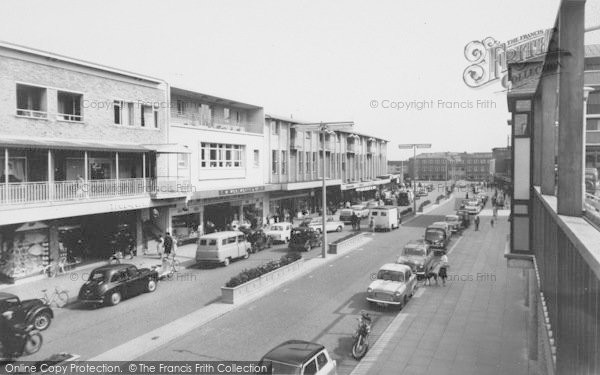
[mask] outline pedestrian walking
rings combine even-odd
[[[162,235],[159,235],[157,240],[156,251],[159,258],[162,257],[162,253],[164,248],[164,239]]]
[[[497,219],[498,210],[497,206],[494,205],[493,210],[493,218],[496,219]]]
[[[495,219],[493,217],[490,222],[492,228],[493,228],[495,223]]]
[[[476,216],[474,220],[475,226],[475,231],[478,231],[480,222],[480,220],[479,216]]]
[[[441,257],[440,262],[440,267],[438,276],[442,279],[442,282],[445,287],[447,276],[447,268],[449,268],[449,263],[448,258],[446,254],[445,254]]]
[[[371,217],[369,223],[369,230],[372,232],[374,232],[374,219],[375,218]]]
[[[164,250],[164,255],[168,258],[170,255],[173,248],[173,239],[168,231],[165,233],[164,242],[164,246],[163,244]]]

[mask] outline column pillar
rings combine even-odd
[[[53,154],[52,150],[48,149],[47,156],[47,176],[48,192],[47,199],[49,200],[53,200],[54,196],[54,161]]]
[[[4,198],[6,203],[8,203],[10,199],[9,188],[9,153],[8,148],[4,148],[4,178],[5,194]]]
[[[542,74],[541,83],[541,112],[542,122],[540,127],[541,139],[540,150],[541,154],[540,167],[541,193],[547,195],[555,195],[555,145],[557,97],[558,79],[558,75],[556,71],[549,71]]]
[[[541,161],[542,153],[541,149],[542,145],[542,100],[541,95],[536,95],[533,101],[533,132],[532,136],[533,146],[533,169],[532,173],[534,186],[540,186],[542,181],[541,172]]]
[[[563,2],[559,12],[559,63],[559,116],[558,163],[557,213],[570,216],[581,216],[583,208],[583,192],[581,186],[583,182],[582,158],[583,152],[583,122],[584,50],[584,18],[585,2]]]

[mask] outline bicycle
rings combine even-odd
[[[49,296],[46,289],[41,290],[45,295],[41,298],[42,302],[50,307],[53,303],[56,307],[60,308],[64,307],[67,303],[69,298],[67,290],[59,290],[57,286],[54,287],[54,292]]]
[[[47,275],[47,277],[52,278],[56,277],[57,275],[66,273],[65,267],[67,266],[67,261],[66,257],[61,257],[58,262],[50,262],[48,265],[42,266],[41,265],[42,273],[43,274]]]
[[[172,259],[171,258],[167,256],[165,259],[167,263],[167,267],[166,271],[167,273],[167,277],[171,277],[174,273],[178,272],[180,267],[180,262],[174,258],[176,257],[174,255]]]

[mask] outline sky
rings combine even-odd
[[[2,0],[0,4],[0,40],[161,78],[175,86],[265,107],[266,113],[307,121],[354,121],[356,131],[388,139],[388,160],[408,158],[413,152],[396,149],[400,143],[432,143],[431,151],[478,152],[506,145],[509,132],[506,93],[498,80],[478,89],[468,87],[463,80],[463,72],[470,64],[463,54],[468,43],[490,37],[502,42],[539,30],[554,27],[559,0],[489,0],[369,1],[344,0],[326,1],[283,0],[157,1],[20,1]],[[586,26],[600,25],[600,0],[588,0]],[[586,34],[586,43],[600,43],[600,31]]]

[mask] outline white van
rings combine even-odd
[[[371,208],[370,213],[369,224],[371,219],[373,219],[374,230],[382,230],[389,231],[398,228],[400,224],[401,220],[397,206],[380,206]]]
[[[207,262],[221,263],[225,266],[229,265],[230,261],[237,258],[242,258],[247,259],[250,254],[251,245],[246,239],[244,234],[239,231],[226,231],[222,232],[217,232],[201,236],[198,240],[196,255],[196,263]]]

